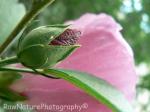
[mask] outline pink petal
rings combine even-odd
[[[128,99],[132,99],[135,94],[136,75],[134,66],[133,53],[130,47],[127,43],[123,38],[120,32],[121,27],[115,22],[113,18],[105,14],[94,15],[89,14],[85,14],[87,15],[81,17],[80,19],[75,21],[72,27],[74,27],[80,29],[84,29],[82,36],[80,40],[81,48],[78,49],[75,53],[60,64],[59,67],[64,68],[68,68],[76,70],[85,71],[96,75],[97,76],[106,80],[115,86],[119,89],[125,94]],[[82,24],[85,18],[88,24],[86,25],[84,24],[86,27],[83,28]],[[91,16],[93,17],[93,21],[89,20],[91,19],[86,19],[90,17]]]
[[[81,30],[82,34],[80,41],[81,47],[66,60],[57,66],[63,68],[78,70],[91,73],[97,76],[106,80],[116,87],[125,95],[127,99],[132,100],[135,94],[136,76],[134,66],[133,54],[131,49],[120,33],[121,27],[113,18],[105,14],[101,14],[97,15],[93,14],[86,14],[77,20],[69,22],[69,24],[71,23],[73,27]],[[30,98],[26,103],[33,104],[39,104],[44,103],[48,105],[72,105],[76,104],[81,105],[85,103],[89,105],[87,109],[82,109],[80,112],[111,112],[107,107],[101,104],[93,98],[74,86],[67,82],[63,80],[58,80],[50,79],[40,76],[34,76],[29,74],[24,76],[24,78],[12,86],[14,89],[24,93]],[[40,112],[47,112],[46,110],[37,110]],[[62,112],[69,112],[71,111],[66,109]],[[79,110],[74,110],[71,112],[79,112]],[[48,112],[58,112],[60,111],[52,111],[52,110]]]

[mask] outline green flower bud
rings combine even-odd
[[[79,47],[76,43],[80,36],[80,32],[74,29],[68,29],[67,26],[57,25],[55,26],[45,26],[39,27],[29,32],[27,35],[20,39],[18,47],[18,58],[23,65],[31,68],[36,69],[51,67],[55,65],[59,62],[63,60],[72,53],[75,49]]]

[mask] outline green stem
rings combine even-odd
[[[4,67],[0,68],[0,71],[6,71],[19,72],[28,73],[32,73],[36,74],[37,72],[32,71],[34,70],[28,69],[17,68],[13,68]]]
[[[18,58],[15,56],[16,57],[7,58],[3,60],[0,60],[0,67],[3,66],[9,65],[10,64],[14,64],[19,62]]]
[[[60,79],[58,78],[47,74],[42,71],[36,70],[27,69],[21,68],[14,68],[10,67],[12,68],[8,67],[2,67],[1,69],[0,67],[0,71],[6,71],[17,72],[26,73],[39,74],[46,77],[54,79]]]
[[[0,54],[2,54],[5,49],[6,47],[7,49],[7,47],[14,39],[25,27],[32,19],[40,13],[41,9],[42,9],[52,3],[54,0],[43,0],[45,1],[41,1],[41,4],[39,0],[39,3],[35,4],[33,2],[33,6],[31,10],[27,13],[25,15],[16,27],[8,37],[4,43],[0,46]]]

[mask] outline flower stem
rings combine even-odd
[[[39,4],[34,6],[34,3],[32,4],[33,6],[31,10],[27,13],[25,15],[16,27],[8,37],[4,43],[0,46],[0,56],[2,54],[5,49],[6,47],[7,49],[7,47],[14,39],[20,32],[21,31],[25,28],[25,27],[34,17],[40,13],[41,9],[42,9],[52,3],[54,0],[43,0],[45,1],[41,1],[41,3],[37,3]]]
[[[30,73],[37,73],[33,71],[34,70],[28,69],[17,68],[13,68],[3,67],[1,69],[0,67],[0,71],[8,71],[17,72]]]
[[[10,64],[14,64],[19,62],[18,58],[15,56],[13,57],[7,58],[3,60],[0,60],[0,67],[3,66],[9,65]]]
[[[17,72],[26,73],[39,74],[46,77],[53,79],[59,79],[59,78],[52,76],[38,70],[27,69],[23,68],[16,68],[10,67],[12,68],[8,67],[2,67],[1,69],[0,67],[0,71],[8,71]]]

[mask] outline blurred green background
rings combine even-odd
[[[134,51],[135,61],[137,70],[137,74],[140,76],[137,86],[137,99],[134,104],[136,108],[137,112],[150,112],[150,77],[150,46],[150,0],[56,0],[56,2],[54,3],[49,7],[44,10],[36,19],[39,19],[41,24],[54,24],[63,23],[68,20],[79,18],[82,15],[89,12],[98,14],[103,12],[109,14],[115,18],[122,26],[123,28],[122,33],[133,49]],[[27,12],[30,9],[31,5],[31,0],[20,0],[19,2],[24,4],[26,7]]]

